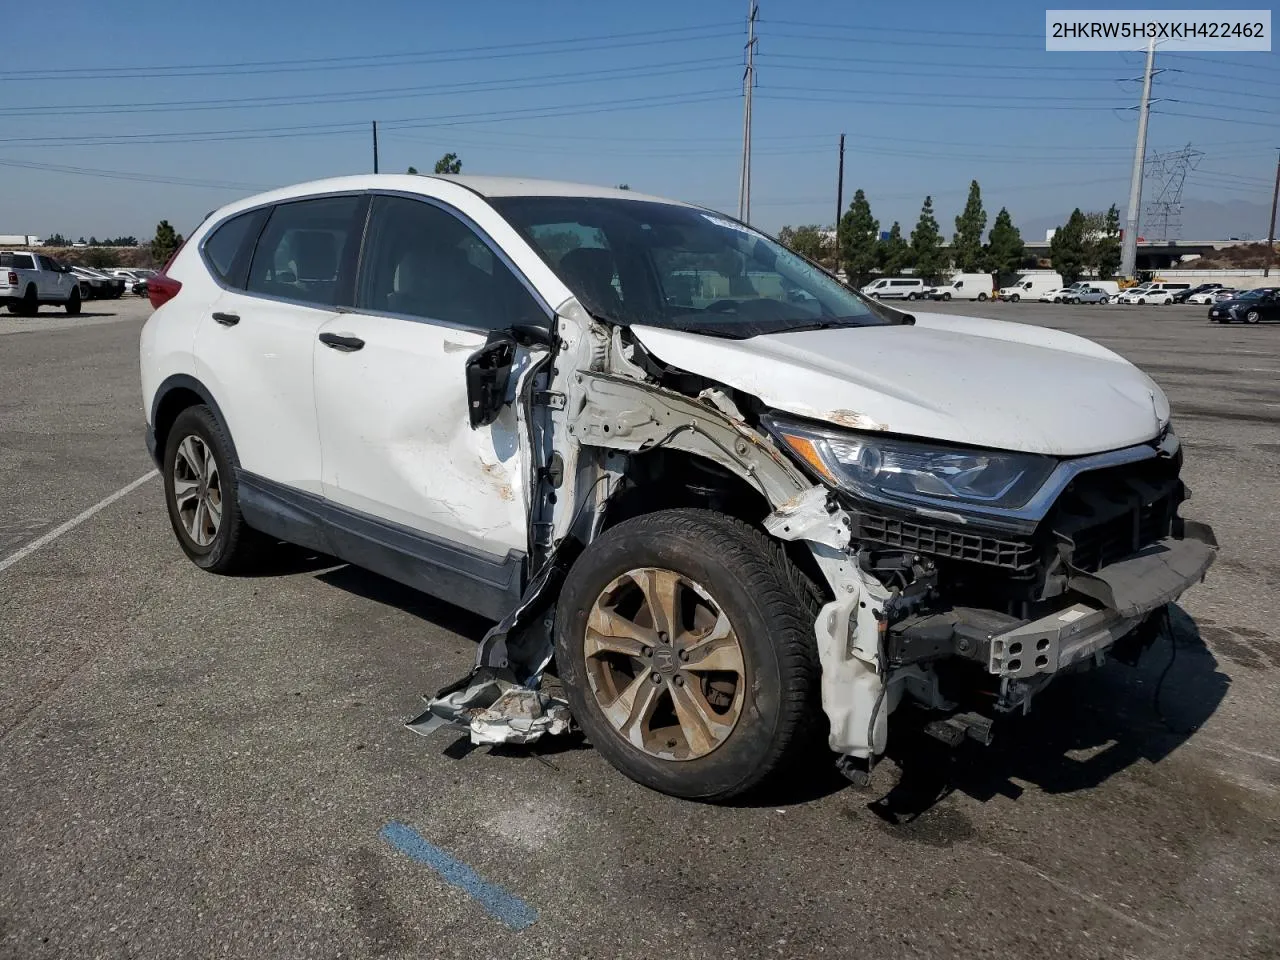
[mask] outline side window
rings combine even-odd
[[[269,213],[269,208],[248,212],[232,218],[221,225],[204,241],[203,248],[207,264],[220,279],[232,287],[244,288],[254,244]]]
[[[403,197],[374,197],[356,291],[355,308],[377,312],[386,312],[483,329],[503,329],[516,325],[546,326],[547,318],[534,299],[507,266],[471,228],[450,213],[430,203]]]
[[[16,269],[33,269],[35,265],[33,257],[29,254],[15,253],[0,254],[0,266],[9,267]]]
[[[246,286],[247,292],[280,297],[322,306],[332,306],[338,303],[339,274],[349,244],[358,242],[359,232],[354,216],[361,203],[361,197],[349,196],[296,201],[277,205],[272,211],[254,252]]]
[[[43,270],[52,272],[57,270],[57,266],[52,259],[42,255],[38,257],[41,270]]]

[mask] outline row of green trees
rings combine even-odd
[[[433,174],[460,174],[462,169],[462,162],[455,152],[448,152],[435,162]],[[406,172],[411,175],[417,175],[419,172],[415,166],[409,166]]]
[[[901,224],[895,220],[883,240],[880,235],[880,223],[872,214],[870,203],[862,189],[857,190],[840,223],[839,263],[855,285],[862,285],[874,274],[892,275],[910,269],[925,279],[937,279],[950,265],[960,272],[1010,274],[1021,268],[1026,252],[1020,233],[1013,223],[1007,208],[1001,208],[985,241],[987,215],[983,206],[980,186],[976,180],[971,182],[965,209],[955,219],[955,230],[948,248],[935,215],[931,196],[926,196],[916,225],[908,238],[903,236]]]
[[[935,215],[931,195],[925,198],[915,227],[906,238],[899,222],[895,221],[883,237],[864,190],[858,189],[839,223],[839,250],[835,250],[830,231],[815,224],[781,228],[779,239],[797,252],[816,261],[830,263],[845,270],[852,284],[862,285],[875,275],[895,275],[909,269],[926,280],[937,280],[949,267],[964,273],[996,273],[1001,279],[1014,275],[1027,264],[1025,244],[1006,207],[999,210],[989,232],[979,182],[972,180],[964,210],[954,219],[955,227],[949,245],[944,239]],[[1077,208],[1050,241],[1050,261],[1066,282],[1073,282],[1086,272],[1095,272],[1103,279],[1113,276],[1120,263],[1119,213],[1114,204],[1106,213],[1085,213]]]
[[[1067,284],[1074,282],[1087,272],[1095,272],[1100,279],[1109,279],[1115,274],[1121,264],[1121,245],[1119,211],[1114,203],[1106,213],[1096,212],[1085,213],[1076,207],[1064,225],[1058,227],[1050,241],[1050,259],[1053,267]]]
[[[83,236],[79,238],[78,243],[89,247],[135,247],[139,245],[136,237],[130,235],[100,240],[91,236],[87,241]],[[58,232],[43,241],[43,246],[52,247],[68,247],[74,245],[72,241]]]

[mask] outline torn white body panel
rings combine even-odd
[[[1102,347],[1072,335],[1014,323],[949,316],[920,315],[915,324],[800,331],[735,340],[653,327],[633,327],[636,338],[661,361],[742,390],[779,410],[861,431],[879,430],[982,447],[1064,456],[1085,455],[1145,442],[1157,434],[1169,418],[1168,402],[1160,388],[1136,367]]]

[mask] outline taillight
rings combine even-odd
[[[181,282],[167,276],[165,272],[174,261],[188,242],[184,240],[164,264],[159,273],[147,279],[147,292],[148,298],[153,307],[157,309],[177,295],[181,288]]]
[[[8,271],[8,284],[12,287],[16,287],[18,284],[18,280],[17,275],[15,271]]]
[[[153,308],[158,308],[176,296],[182,287],[181,282],[168,276],[163,273],[159,273],[147,279],[147,292],[148,298]]]

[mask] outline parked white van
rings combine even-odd
[[[990,274],[972,273],[962,273],[954,276],[949,283],[935,288],[930,296],[936,300],[969,300],[986,301],[995,297],[995,286],[993,278]]]
[[[1036,300],[1046,291],[1063,287],[1063,279],[1059,273],[1046,273],[1042,274],[1022,274],[1013,285],[999,289],[999,299],[1015,302],[1023,299]]]
[[[923,280],[918,278],[881,278],[861,288],[861,292],[876,299],[883,299],[904,298],[910,300],[914,300],[922,298],[925,292],[925,286]]]

